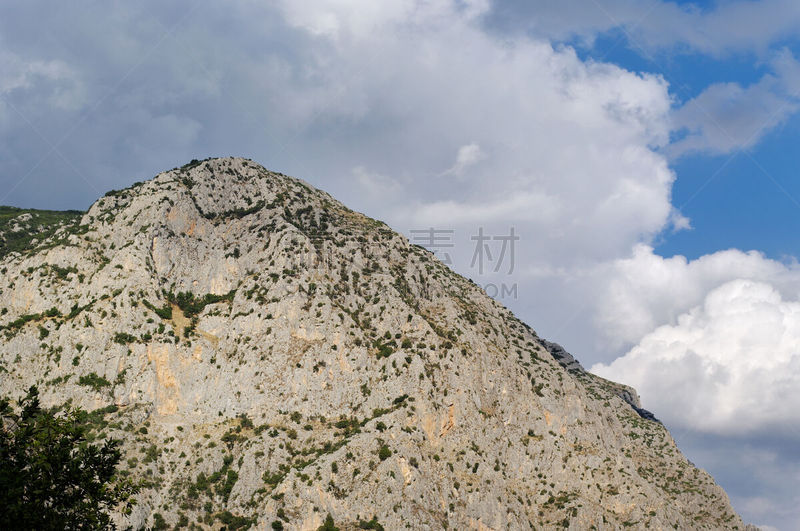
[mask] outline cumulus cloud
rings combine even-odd
[[[64,136],[62,151],[94,187],[85,187],[83,178],[58,182],[53,197],[41,198],[42,184],[61,174],[62,162],[54,157],[37,163],[50,147],[18,122],[2,138],[0,154],[7,162],[0,177],[8,189],[35,165],[37,171],[6,200],[45,207],[83,207],[102,190],[118,187],[194,158],[238,153],[322,187],[351,206],[385,220],[401,231],[431,228],[454,230],[454,268],[472,277],[473,235],[481,228],[494,237],[508,234],[512,227],[521,238],[515,250],[516,277],[484,278],[484,282],[519,284],[519,298],[504,300],[545,333],[565,332],[583,343],[588,315],[567,330],[561,327],[575,307],[587,304],[585,294],[564,295],[584,270],[628,254],[635,243],[648,241],[668,226],[686,227],[689,221],[676,215],[669,197],[675,176],[661,150],[669,143],[671,100],[666,82],[659,76],[628,71],[611,64],[583,61],[571,47],[553,47],[547,40],[522,36],[500,39],[485,31],[482,21],[493,6],[485,2],[393,0],[378,8],[355,1],[329,0],[311,3],[255,4],[241,0],[222,7],[212,3],[186,3],[181,10],[157,4],[105,5],[77,20],[54,15],[31,1],[56,41],[84,43],[80,53],[68,54],[41,41],[15,40],[18,56],[62,61],[87,80],[88,101],[101,103],[84,113],[57,112],[33,114],[53,141]],[[119,23],[114,32],[90,31],[101,19],[138,21],[134,24]],[[9,37],[18,29],[0,18],[0,32]],[[80,134],[71,134],[74,123],[80,123]]]
[[[41,198],[42,183],[61,173],[62,161],[52,157],[36,166],[49,146],[18,121],[3,137],[0,153],[7,162],[0,177],[8,189],[34,166],[38,169],[8,200],[51,207],[74,207],[77,196],[84,205],[97,195],[96,189],[117,188],[189,159],[213,155],[244,154],[282,172],[298,175],[322,187],[354,207],[386,220],[401,231],[431,227],[455,230],[454,266],[469,276],[474,244],[469,238],[480,228],[493,235],[507,235],[512,226],[521,238],[516,249],[517,277],[499,281],[520,283],[520,300],[506,300],[544,331],[559,331],[565,319],[553,306],[572,312],[566,291],[586,269],[627,255],[634,244],[648,240],[670,225],[685,228],[689,221],[675,214],[669,197],[675,176],[660,150],[669,143],[671,100],[666,82],[658,76],[631,72],[610,64],[582,61],[570,47],[555,48],[546,40],[523,37],[501,40],[486,32],[481,21],[491,7],[487,2],[393,0],[378,7],[348,0],[330,0],[314,3],[286,2],[271,6],[237,1],[224,8],[211,4],[186,4],[186,12],[153,4],[134,7],[109,4],[75,21],[37,8],[55,40],[84,43],[86,49],[75,55],[20,38],[14,54],[42,61],[59,61],[87,80],[88,100],[100,104],[82,115],[67,111],[31,114],[55,140],[64,136],[62,151],[94,187],[64,180],[51,198]],[[120,23],[114,33],[88,31],[93,19],[138,20],[136,25]],[[0,31],[11,37],[17,28],[0,18]],[[446,167],[456,178],[435,179]],[[585,295],[576,295],[575,305],[585,305]],[[70,134],[74,123],[80,123],[80,135]]]
[[[595,323],[598,332],[611,348],[628,347],[638,342],[649,332],[662,325],[676,323],[679,316],[702,303],[709,292],[730,281],[741,279],[770,283],[786,297],[792,298],[800,294],[800,267],[794,262],[784,263],[766,258],[757,251],[744,252],[733,249],[705,255],[691,261],[680,255],[667,258],[657,255],[649,245],[641,244],[635,246],[630,256],[602,264],[591,273],[591,284],[596,287],[597,305]]]
[[[313,34],[335,39],[358,38],[369,35],[395,20],[404,19],[413,13],[414,4],[403,0],[390,0],[382,2],[364,2],[356,0],[323,0],[315,2],[304,2],[282,1],[280,4],[288,22]]]
[[[409,176],[409,198],[392,211],[390,219],[400,229],[414,223],[458,225],[470,229],[503,218],[504,224],[517,224],[529,239],[530,260],[565,261],[592,261],[618,255],[637,241],[661,230],[671,214],[670,191],[674,176],[663,157],[651,148],[667,142],[669,99],[664,81],[656,76],[638,75],[610,65],[583,64],[570,49],[554,50],[544,42],[522,41],[511,51],[485,35],[467,21],[451,22],[445,27],[433,28],[431,33],[416,34],[412,45],[402,28],[387,42],[386,31],[372,47],[385,46],[397,70],[392,76],[397,93],[380,95],[383,112],[395,109],[404,114],[399,138],[392,130],[385,135],[385,146],[406,146],[415,157],[398,162],[392,154],[364,165],[381,174]],[[429,178],[446,152],[458,151],[456,163],[447,162],[448,174],[461,175],[457,186],[446,180],[432,183]],[[470,52],[454,56],[449,50],[454,42],[461,42]],[[475,76],[481,65],[492,65],[490,74]],[[499,93],[493,79],[504,79],[504,88]],[[475,140],[466,146],[460,141],[466,135]],[[424,64],[407,57],[426,57]],[[403,56],[399,58],[395,45],[403,47]]]
[[[629,352],[609,365],[596,364],[591,370],[602,376],[634,385],[648,406],[662,413],[667,423],[690,428],[697,431],[724,434],[748,434],[765,430],[800,438],[796,428],[800,420],[800,321],[800,301],[784,300],[776,289],[768,284],[746,280],[735,280],[712,290],[700,305],[679,316],[675,325],[662,326],[649,333]]]
[[[416,222],[440,227],[467,226],[474,228],[481,226],[525,222],[537,225],[549,225],[559,218],[560,197],[534,192],[511,193],[492,201],[461,202],[446,200],[426,203],[422,202],[410,211]]]
[[[655,150],[669,143],[671,101],[666,82],[658,76],[634,73],[610,64],[582,61],[571,47],[554,48],[545,40],[520,37],[510,42],[486,33],[481,21],[491,7],[487,1],[393,0],[378,7],[350,0],[328,0],[312,3],[283,2],[266,6],[237,1],[223,8],[210,3],[192,4],[187,13],[154,5],[133,7],[109,4],[77,21],[39,9],[55,40],[84,43],[86,50],[76,55],[19,38],[16,55],[65,63],[87,80],[89,112],[33,113],[54,141],[64,135],[63,151],[96,188],[114,188],[190,158],[220,154],[245,154],[281,171],[302,176],[359,209],[380,216],[402,231],[428,226],[472,232],[480,226],[499,234],[514,225],[521,236],[518,261],[540,268],[591,264],[621,256],[637,241],[646,241],[674,218],[669,194],[675,177],[665,157]],[[5,167],[1,178],[9,182],[34,166],[49,146],[18,123],[4,137],[3,155],[19,163]],[[43,161],[25,185],[15,189],[15,203],[32,203],[44,181],[62,165],[53,159]],[[120,25],[114,33],[85,31],[93,17],[138,21]],[[57,195],[59,202],[82,192],[87,201],[97,193],[78,184]],[[17,28],[0,19],[0,32],[12,36]],[[453,179],[435,179],[444,169]],[[72,134],[74,123],[80,123],[80,135]]]

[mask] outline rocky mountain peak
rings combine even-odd
[[[720,487],[683,457],[664,426],[640,413],[635,391],[591,375],[476,286],[386,226],[349,209],[300,180],[274,173],[246,159],[224,158],[193,162],[99,199],[82,218],[2,258],[0,285],[0,383],[5,393],[20,394],[35,382],[50,406],[69,401],[90,410],[95,434],[123,439],[128,473],[146,485],[134,513],[118,523],[138,528],[155,524],[302,529],[317,529],[329,513],[341,527],[467,529],[674,527],[745,528]]]

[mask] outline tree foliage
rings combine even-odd
[[[339,531],[339,528],[335,526],[335,524],[332,516],[329,512],[322,526],[318,527],[317,531]]]
[[[36,387],[31,387],[26,396],[18,402],[18,412],[13,408],[8,398],[0,399],[0,519],[5,529],[76,529],[113,529],[108,510],[116,507],[125,512],[130,512],[137,489],[132,483],[117,477],[116,467],[121,457],[118,440],[108,439],[101,445],[88,444],[86,430],[79,420],[84,413],[72,407],[61,412],[48,411],[41,408]]]

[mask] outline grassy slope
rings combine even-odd
[[[18,252],[22,253],[35,247],[45,240],[52,237],[60,227],[76,226],[84,212],[75,210],[59,211],[25,209],[7,206],[0,206],[0,259],[12,252]],[[23,226],[22,230],[14,232],[11,230],[15,219],[26,213],[31,215],[32,219],[26,222],[17,224]]]

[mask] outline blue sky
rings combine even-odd
[[[646,406],[664,420],[689,458],[715,475],[747,521],[780,529],[800,528],[800,408],[800,274],[798,241],[800,188],[795,169],[800,166],[800,5],[794,0],[723,0],[703,3],[654,0],[493,1],[489,0],[317,0],[310,2],[124,2],[8,0],[0,8],[0,204],[44,208],[85,208],[109,189],[124,187],[198,157],[247,156],[271,169],[302,178],[407,235],[421,229],[452,230],[451,267],[489,289],[542,336],[561,343],[594,372],[636,386]],[[517,233],[514,270],[478,271],[471,261],[477,232],[499,237]]]
[[[730,248],[756,249],[775,259],[785,259],[800,255],[800,240],[794,236],[800,231],[800,182],[797,178],[797,170],[800,166],[800,152],[797,148],[797,140],[800,136],[800,119],[795,115],[768,132],[757,144],[747,149],[724,154],[696,153],[671,161],[678,178],[672,190],[674,203],[692,222],[693,230],[666,234],[656,248],[659,253],[668,256],[680,254],[693,259],[713,251]],[[687,51],[676,53],[643,50],[622,30],[610,30],[596,39],[590,47],[576,40],[567,43],[576,47],[582,57],[599,61],[609,61],[631,70],[659,73],[670,83],[671,94],[678,104],[691,100],[711,84],[732,82],[745,86],[756,83],[769,69],[754,52],[732,54],[717,58]],[[800,47],[795,37],[774,43],[773,47],[787,49],[797,56]],[[688,5],[693,2],[679,2]]]
[[[797,199],[800,195],[800,184],[797,179],[796,170],[800,161],[793,138],[798,138],[798,119],[791,119],[782,130],[769,135],[760,146],[745,154],[711,157],[694,156],[675,163],[676,172],[681,176],[673,190],[673,200],[682,206],[681,210],[692,219],[693,230],[669,235],[657,248],[658,252],[666,255],[681,254],[694,258],[714,250],[731,248],[757,249],[776,260],[799,256],[800,250],[796,236],[800,231],[800,206]]]

